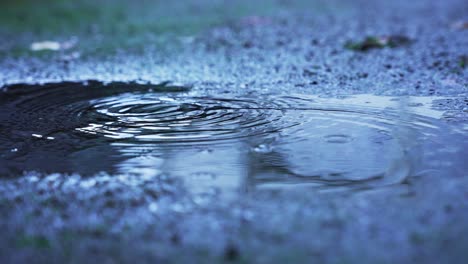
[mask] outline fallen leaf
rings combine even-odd
[[[393,36],[367,37],[361,42],[347,42],[344,47],[351,50],[360,51],[367,51],[371,49],[388,47],[392,48],[408,44],[412,41],[408,37],[400,35],[391,35]]]

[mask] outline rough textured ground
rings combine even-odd
[[[212,0],[177,3],[139,1],[135,3],[104,1],[98,5],[84,0],[73,3],[66,1],[51,1],[50,5],[5,2],[0,12],[0,85],[82,80],[159,82],[166,81],[194,85],[194,91],[204,94],[245,93],[251,90],[269,93],[332,96],[366,93],[385,95],[444,95],[452,98],[435,102],[434,107],[446,111],[445,120],[466,125],[468,93],[468,32],[464,24],[468,19],[468,5],[462,0],[430,1],[265,1],[252,4],[245,1],[230,3]],[[183,182],[164,175],[150,178],[122,175],[101,175],[85,178],[75,175],[37,175],[30,173],[14,179],[0,179],[0,231],[0,258],[2,263],[99,261],[108,263],[133,262],[237,262],[282,263],[286,262],[325,263],[464,263],[468,257],[468,175],[462,173],[444,177],[431,173],[414,179],[408,184],[354,193],[344,192],[320,192],[308,188],[265,190],[243,193],[234,199],[219,200],[216,192],[196,196],[185,191]],[[366,37],[405,36],[411,41],[392,47],[376,48],[363,51],[346,48],[346,43],[363,41]],[[76,43],[70,49],[57,51],[29,51],[30,43],[48,40]]]

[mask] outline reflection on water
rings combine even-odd
[[[5,175],[18,175],[23,171],[77,173],[90,176],[100,172],[149,176],[165,175],[180,178],[191,192],[198,193],[222,192],[226,195],[235,195],[239,191],[304,186],[320,188],[371,188],[404,182],[407,178],[429,170],[446,171],[447,175],[464,173],[468,167],[464,163],[466,135],[463,130],[451,127],[435,118],[439,113],[424,106],[431,102],[423,98],[393,100],[389,98],[365,95],[342,99],[325,99],[301,95],[295,96],[262,95],[231,98],[195,95],[176,89],[180,93],[173,93],[173,87],[130,84],[106,85],[92,81],[89,85],[67,83],[38,87],[22,85],[12,86],[0,94],[0,174]]]

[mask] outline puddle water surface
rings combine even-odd
[[[201,193],[217,189],[229,192],[267,188],[282,188],[290,186],[308,186],[320,188],[370,188],[403,183],[409,177],[421,175],[429,171],[445,172],[442,175],[460,175],[468,169],[463,159],[466,155],[466,131],[437,119],[438,112],[423,106],[428,102],[396,100],[374,96],[358,96],[346,99],[324,99],[306,96],[253,95],[226,97],[196,95],[179,86],[112,83],[107,85],[97,82],[90,82],[85,85],[78,83],[63,83],[40,86],[18,85],[7,87],[0,94],[0,175],[17,176],[26,171],[36,171],[44,173],[75,173],[91,176],[103,171],[110,174],[166,175],[181,178],[192,192]]]

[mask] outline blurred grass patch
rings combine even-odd
[[[21,248],[28,248],[43,249],[47,249],[51,247],[49,240],[44,236],[40,235],[35,235],[31,236],[27,235],[22,235],[24,236],[19,237],[17,241],[16,240],[16,245]]]
[[[245,0],[233,1],[211,0],[166,1],[158,0],[153,1],[147,0],[102,0],[98,1],[88,0],[49,0],[45,1],[27,0],[4,0],[0,9],[0,36],[6,36],[11,42],[4,50],[19,55],[33,55],[28,52],[30,41],[40,41],[47,40],[62,41],[75,35],[80,39],[78,44],[80,51],[95,54],[107,54],[119,49],[140,51],[148,45],[157,45],[170,46],[174,44],[169,36],[191,36],[209,28],[242,17],[252,15],[268,15],[285,8],[282,1],[269,0],[263,1],[249,1]],[[287,6],[301,3],[306,2],[302,0],[295,0]]]
[[[463,69],[465,69],[468,63],[468,55],[462,55],[464,56],[460,56],[458,62],[459,67]]]

